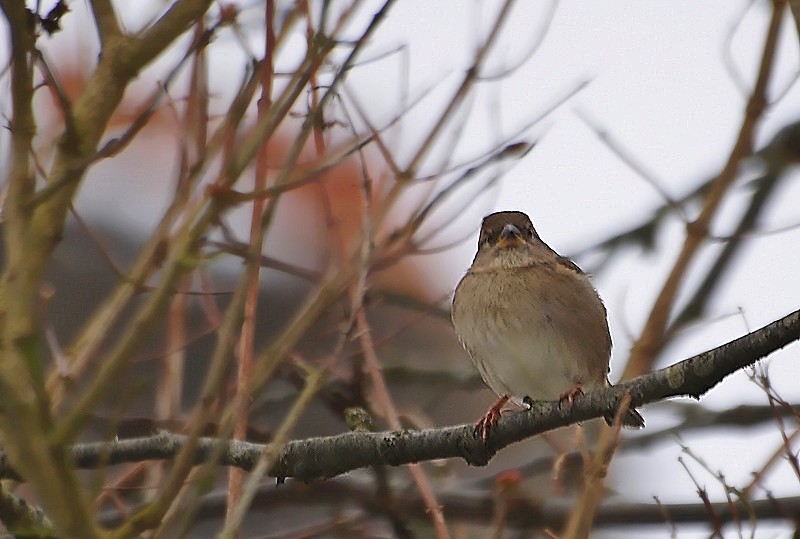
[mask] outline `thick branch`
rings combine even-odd
[[[531,436],[574,423],[607,415],[626,393],[630,393],[633,405],[638,406],[676,396],[689,396],[698,398],[726,377],[800,338],[800,309],[760,329],[728,343],[668,367],[604,390],[590,393],[575,401],[570,410],[554,401],[534,403],[530,412],[504,416],[493,431],[489,449],[473,435],[471,424],[415,431],[374,432],[351,432],[334,436],[313,438],[291,442],[286,445],[270,471],[270,475],[280,478],[292,477],[306,481],[338,475],[359,468],[377,465],[396,465],[442,458],[460,457],[472,465],[485,465],[498,449]],[[95,468],[100,466],[153,459],[169,459],[175,456],[186,440],[185,436],[162,433],[153,437],[78,445],[71,448],[75,465],[80,468]],[[267,446],[259,444],[203,438],[196,454],[196,463],[204,462],[221,443],[227,446],[218,459],[221,464],[251,469]],[[18,474],[9,466],[4,454],[0,453],[0,477],[18,478]]]

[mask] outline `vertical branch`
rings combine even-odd
[[[603,424],[599,425],[602,430],[600,438],[591,461],[587,461],[583,464],[586,468],[584,485],[578,498],[573,505],[562,539],[578,539],[589,537],[596,512],[605,495],[605,480],[611,462],[619,444],[622,419],[627,411],[630,404],[630,395],[626,395],[623,400],[616,414],[613,426],[609,427]]]
[[[208,76],[205,47],[198,47],[194,52],[185,111],[181,122],[187,135],[186,142],[180,145],[180,168],[177,179],[174,200],[186,203],[190,198],[195,178],[189,172],[194,164],[201,161],[206,150],[208,130]],[[168,424],[179,419],[182,409],[184,376],[186,357],[188,298],[187,294],[177,294],[170,299],[168,309],[166,339],[166,352],[161,360],[161,373],[155,395],[154,412],[157,421],[162,424]],[[162,462],[148,468],[146,477],[149,484],[162,484],[166,467]],[[206,30],[202,18],[194,26],[194,42],[198,43]],[[193,281],[190,273],[181,278],[182,288],[188,289]]]
[[[32,58],[35,47],[33,24],[23,3],[4,2],[0,4],[9,22],[11,47],[11,93],[13,115],[10,123],[11,131],[11,163],[5,210],[5,244],[8,257],[2,283],[4,310],[2,320],[4,332],[4,352],[22,361],[20,365],[26,369],[38,369],[37,358],[27,357],[21,346],[24,341],[31,341],[37,328],[33,315],[33,309],[38,291],[38,280],[32,280],[29,273],[26,243],[30,237],[30,212],[25,210],[24,204],[34,192],[35,184],[30,158],[36,127],[32,106],[33,92],[33,77]],[[34,375],[20,370],[18,374]],[[40,376],[37,372],[34,380]]]
[[[397,431],[402,430],[402,425],[382,373],[380,363],[375,352],[370,330],[363,307],[356,314],[356,330],[359,337],[364,355],[366,368],[379,402],[384,407],[382,411],[387,418],[390,428]],[[420,463],[406,465],[428,509],[439,539],[449,538],[450,535],[445,522],[443,513],[432,487]]]
[[[22,2],[2,1],[0,6],[9,24],[11,67],[12,116],[11,125],[11,167],[5,210],[4,240],[7,259],[0,286],[0,332],[2,343],[0,362],[0,439],[11,460],[33,487],[60,533],[71,536],[94,537],[99,533],[91,520],[88,504],[82,492],[63,445],[50,443],[49,437],[52,421],[45,391],[41,357],[38,345],[41,265],[37,265],[37,246],[41,241],[32,226],[33,214],[24,206],[36,189],[30,159],[36,127],[32,106],[33,94],[33,62],[36,30],[32,18]]]
[[[249,254],[246,263],[253,266],[244,305],[244,316],[238,348],[237,360],[236,393],[234,400],[234,439],[242,440],[246,438],[249,411],[248,386],[252,368],[256,323],[257,309],[260,287],[260,256],[262,249],[265,231],[260,225],[265,206],[265,199],[255,198],[252,207],[249,246]],[[267,0],[265,4],[265,19],[264,65],[261,75],[261,94],[257,104],[258,121],[261,121],[267,114],[272,104],[272,94],[275,54],[275,7],[274,0]],[[226,520],[230,524],[234,509],[238,506],[241,495],[244,472],[238,468],[232,466],[229,470]],[[255,171],[254,186],[256,190],[265,189],[267,184],[268,157],[269,137],[263,141],[255,159]]]
[[[101,45],[102,48],[108,40],[121,35],[122,31],[117,20],[116,13],[110,0],[91,0],[90,5],[96,24]]]
[[[331,244],[335,244],[339,248],[333,249],[333,256],[338,257],[337,263],[341,263],[344,256],[344,247],[342,235],[338,233],[339,225],[338,221],[334,215],[332,204],[332,197],[326,182],[322,181],[317,183],[326,228],[325,230]],[[324,135],[325,117],[325,110],[320,109],[318,93],[318,74],[315,70],[311,75],[309,92],[310,100],[310,106],[309,117],[315,118],[313,129],[313,136],[315,151],[318,157],[325,156],[326,148]],[[307,46],[311,48],[317,35],[314,29],[312,15],[308,0],[304,0],[298,4],[306,16],[306,38]],[[322,8],[320,26],[318,31],[319,35],[324,35],[327,16],[330,5],[326,3]],[[330,249],[326,254],[330,257]]]

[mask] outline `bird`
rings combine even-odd
[[[499,419],[501,410],[509,401],[521,407],[531,400],[558,400],[569,404],[584,391],[609,387],[608,373],[612,344],[605,306],[587,275],[569,258],[559,255],[540,238],[527,214],[519,211],[503,211],[488,215],[482,221],[477,252],[471,265],[456,287],[453,297],[451,315],[453,325],[459,340],[487,385],[498,395],[499,399],[475,425],[475,433],[488,443],[489,434]],[[631,407],[622,418],[623,426],[639,428],[644,427],[644,418]],[[605,417],[609,425],[613,417]]]

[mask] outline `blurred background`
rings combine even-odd
[[[308,50],[308,27],[332,29],[349,13],[317,75],[265,146],[267,185],[282,174],[305,122],[356,42],[363,46],[333,98],[327,102],[313,139],[302,144],[293,170],[312,169],[328,155],[334,165],[315,173],[313,184],[281,194],[265,236],[254,349],[272,344],[327,270],[351,263],[368,229],[377,254],[367,276],[363,300],[375,351],[401,422],[411,429],[474,422],[494,400],[455,339],[448,317],[452,291],[474,255],[481,218],[492,211],[514,209],[529,213],[542,239],[590,273],[607,307],[614,344],[610,380],[618,381],[686,238],[687,225],[707,203],[708,184],[722,172],[733,151],[761,65],[774,3],[762,0],[652,3],[516,2],[503,17],[500,2],[398,1],[368,39],[363,33],[384,2],[274,2],[274,24],[282,40],[273,54],[273,97],[279,97]],[[201,27],[187,32],[133,80],[108,124],[104,140],[120,136],[149,109],[146,125],[121,152],[88,168],[49,268],[46,326],[52,359],[74,340],[133,263],[226,116],[265,46],[263,2],[212,3],[201,28],[216,28],[210,44],[176,69]],[[734,177],[671,306],[667,336],[651,367],[661,368],[741,336],[797,309],[800,302],[800,174],[799,13],[782,9],[765,111],[754,120],[753,151],[737,156]],[[783,453],[796,446],[797,418],[779,430],[764,390],[746,369],[728,378],[698,402],[682,398],[642,408],[648,428],[626,434],[609,474],[606,511],[592,537],[708,537],[713,527],[701,509],[694,518],[660,516],[630,526],[638,504],[702,506],[697,490],[705,487],[711,500],[725,502],[744,490],[751,499],[799,497],[797,469]],[[243,272],[242,249],[248,245],[252,210],[249,201],[230,208],[203,237],[205,262],[181,285],[198,293],[185,296],[185,345],[180,346],[182,370],[177,408],[160,407],[171,345],[172,316],[141,348],[82,440],[147,434],[160,425],[180,430],[205,378],[220,318]],[[484,468],[470,468],[460,461],[425,463],[454,537],[528,537],[543,527],[533,516],[567,514],[578,481],[551,462],[574,437],[571,429],[552,440],[531,439],[504,450]],[[356,536],[434,536],[410,477],[403,469],[363,470],[326,482],[265,487],[244,524],[245,537]],[[325,365],[332,375],[292,431],[292,439],[345,432],[343,412],[348,405],[369,408],[380,430],[392,428],[376,398],[356,329],[347,333],[352,307],[346,296],[315,321],[250,406],[248,439],[269,441],[302,388],[302,364]],[[37,41],[43,56],[68,99],[79,99],[98,60],[99,46],[89,4],[76,1],[62,20],[62,30]],[[61,100],[51,87],[42,87],[34,100],[38,129],[34,150],[41,175],[45,179],[64,126]],[[768,373],[772,391],[791,404],[800,401],[800,365],[796,344],[772,355],[758,369]],[[725,534],[792,537],[800,514],[795,504],[780,518],[752,518],[724,526]],[[112,3],[124,31],[146,28],[166,9],[165,2]],[[224,473],[191,529],[190,536],[214,536],[223,517]],[[225,151],[207,160],[191,191],[199,197],[225,167]],[[127,505],[141,502],[159,480],[156,474],[120,486]],[[379,484],[390,490],[395,509],[376,509],[364,500]],[[5,118],[12,116],[8,71],[3,72],[0,107]],[[256,98],[250,100],[240,125],[242,138],[256,123]],[[254,167],[249,167],[233,188],[242,193],[256,188]],[[335,153],[364,137],[370,142],[345,156]],[[130,318],[122,316],[106,340],[112,343]],[[10,153],[10,135],[0,134],[1,154]],[[110,520],[119,506],[100,504]],[[105,478],[109,486],[125,474],[119,470]],[[233,364],[225,390],[235,392]],[[722,423],[715,413],[736,410]],[[80,379],[66,402],[80,393]]]

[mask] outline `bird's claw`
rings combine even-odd
[[[573,387],[564,392],[559,395],[559,404],[564,401],[566,401],[569,408],[571,408],[573,404],[575,396],[584,395],[581,383],[576,383]]]
[[[509,401],[509,395],[504,395],[488,409],[486,413],[476,423],[473,430],[473,435],[478,436],[478,434],[485,445],[488,445],[488,441],[490,432],[497,424],[501,416],[502,407]]]

